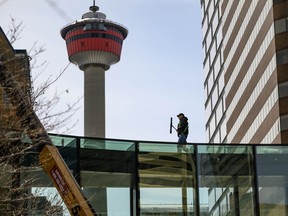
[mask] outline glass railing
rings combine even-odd
[[[174,143],[108,139],[102,139],[67,136],[59,136],[52,133],[51,138],[57,147],[95,210],[101,215],[116,216],[181,215],[209,215],[222,216],[231,215],[266,216],[275,215],[280,216],[288,215],[288,177],[287,173],[288,167],[288,145],[247,145],[193,144],[181,145]],[[38,181],[34,188],[52,188],[51,183],[46,175],[41,175],[42,181]]]
[[[134,142],[130,141],[110,140],[92,139],[82,138],[80,140],[80,146],[81,148],[92,149],[110,150],[121,151],[135,151],[135,147]]]

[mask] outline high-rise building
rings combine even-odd
[[[258,0],[244,1],[212,0],[201,0],[203,41],[205,84],[204,82],[205,94],[206,126],[207,142],[214,143],[288,143],[288,75],[287,71],[288,65],[288,10],[288,0],[270,0],[262,1]]]

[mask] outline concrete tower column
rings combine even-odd
[[[85,137],[94,137],[105,138],[105,69],[98,65],[94,65],[90,64],[84,68],[84,133]]]

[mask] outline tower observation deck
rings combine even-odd
[[[116,63],[120,60],[123,41],[127,36],[128,32],[127,28],[122,25],[107,19],[105,14],[98,11],[99,7],[95,5],[95,0],[92,7],[90,7],[90,11],[82,15],[82,18],[65,26],[61,30],[61,36],[66,42],[69,61],[79,66],[80,69],[84,71],[84,135],[87,137],[96,137],[105,138],[105,71],[109,69],[111,65]]]

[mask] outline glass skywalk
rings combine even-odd
[[[288,145],[236,145],[188,144],[180,147],[177,143],[172,143],[89,138],[66,136],[50,134],[54,144],[59,147],[60,152],[85,194],[99,215],[120,216],[146,216],[150,215],[173,216],[207,215],[211,216],[272,215],[283,216],[288,214]],[[34,188],[52,188],[49,178],[39,170],[34,173],[40,178],[35,184]]]

